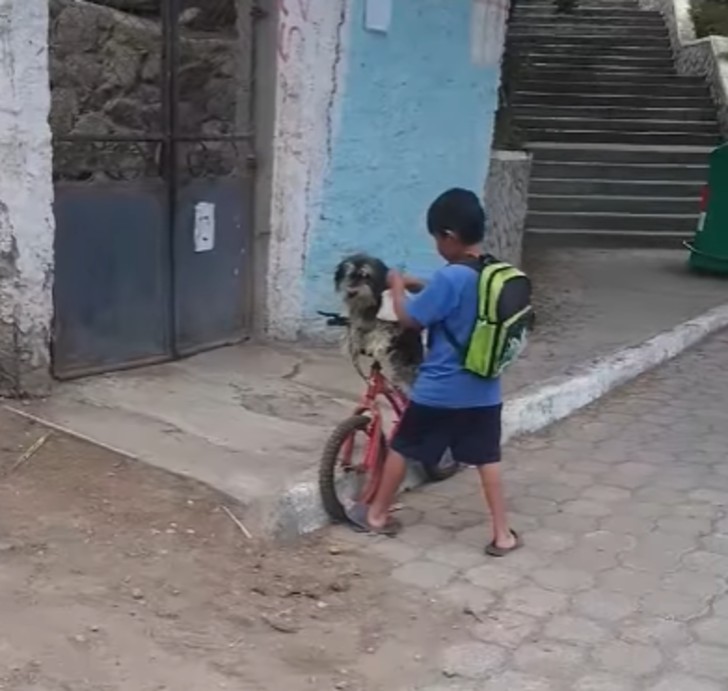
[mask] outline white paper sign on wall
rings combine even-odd
[[[390,29],[392,13],[392,0],[366,0],[365,9],[365,28],[370,31],[387,33]]]
[[[471,31],[471,58],[474,64],[480,67],[495,67],[499,65],[502,57],[506,35],[506,29],[510,4],[510,0],[472,0]]]
[[[198,202],[195,207],[194,232],[194,248],[195,252],[205,252],[210,251],[214,248],[215,242],[215,204],[207,202]]]

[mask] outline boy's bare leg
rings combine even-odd
[[[403,457],[397,452],[390,450],[385,461],[382,478],[376,495],[369,508],[367,520],[370,526],[377,529],[383,528],[389,519],[389,511],[394,501],[400,486],[404,480],[406,473],[406,463]]]
[[[493,541],[498,548],[509,549],[515,546],[516,539],[509,525],[506,510],[501,477],[500,463],[491,463],[478,467],[478,469],[484,494],[488,508],[491,514],[493,527]]]

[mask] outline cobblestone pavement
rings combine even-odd
[[[398,539],[362,538],[368,549],[392,561],[392,579],[430,591],[433,599],[449,601],[462,610],[463,643],[443,651],[436,678],[410,688],[433,691],[717,691],[728,688],[728,334],[724,333],[700,348],[553,429],[511,445],[505,453],[505,468],[514,527],[524,532],[526,548],[500,561],[481,557],[486,536],[476,478],[469,471],[448,482],[406,496],[402,517],[408,527]]]

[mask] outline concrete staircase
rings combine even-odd
[[[666,27],[660,13],[640,10],[636,0],[580,0],[579,7],[573,14],[555,14],[553,0],[517,0],[508,33],[508,55],[520,67],[511,84],[514,119],[534,156],[527,225],[528,243],[540,242],[595,246],[677,247],[694,232],[698,214],[700,190],[707,176],[707,153],[721,141],[714,105],[703,79],[677,75]]]

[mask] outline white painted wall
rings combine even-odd
[[[320,195],[330,156],[337,116],[338,91],[343,79],[346,51],[342,44],[347,33],[350,0],[278,0],[278,27],[276,121],[274,132],[271,212],[266,293],[266,332],[273,338],[292,340],[298,336],[304,289],[304,266],[310,230],[320,212]]]
[[[50,104],[47,43],[48,5],[47,0],[0,0],[0,391],[20,393],[39,393],[49,385],[49,345],[52,314],[52,282],[54,225],[52,211],[52,149],[48,119]]]

